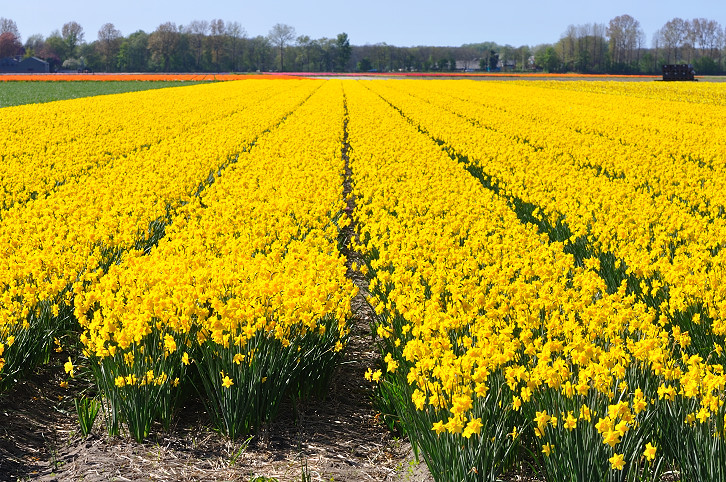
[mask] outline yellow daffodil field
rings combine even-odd
[[[190,385],[201,395],[213,426],[233,440],[254,433],[274,417],[283,399],[324,394],[328,379],[344,356],[355,313],[350,302],[361,289],[375,314],[372,326],[381,358],[365,375],[375,389],[377,405],[394,428],[407,436],[436,481],[498,481],[526,463],[548,481],[726,481],[726,284],[726,84],[653,82],[292,79],[263,80],[255,78],[0,109],[0,392],[7,391],[49,357],[61,333],[73,333],[80,350],[64,364],[70,377],[83,364],[93,376],[109,433],[145,440],[159,423],[168,430]],[[362,272],[367,283],[354,285],[350,272]],[[361,254],[358,263],[346,258],[351,249]]]

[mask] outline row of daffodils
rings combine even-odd
[[[217,429],[233,438],[252,433],[273,416],[284,396],[303,397],[324,387],[349,337],[350,299],[358,292],[347,277],[339,231],[352,222],[357,234],[352,244],[362,255],[382,362],[365,375],[376,384],[380,407],[411,440],[437,481],[497,481],[526,460],[551,481],[657,481],[668,472],[673,479],[726,481],[724,338],[726,334],[726,288],[722,285],[726,236],[726,144],[717,134],[725,127],[726,92],[721,86],[640,83],[302,80],[276,81],[247,80],[48,104],[0,110],[7,161],[0,221],[0,391],[45,355],[59,326],[76,331],[103,398],[109,431],[144,439],[156,421],[168,427],[182,396],[194,385]],[[350,198],[344,198],[345,152],[352,175]],[[349,217],[344,206],[351,197],[356,206]]]
[[[177,211],[192,200],[265,131],[275,126],[315,91],[319,84],[302,82],[293,88],[283,83],[260,87],[254,84],[243,83],[236,87],[236,96],[229,96],[229,89],[235,90],[235,84],[190,87],[198,95],[192,96],[183,88],[157,93],[160,99],[181,95],[180,101],[196,104],[196,115],[209,118],[188,129],[180,128],[179,135],[172,135],[144,148],[134,149],[111,160],[105,167],[87,170],[44,194],[0,210],[0,285],[2,292],[0,299],[0,357],[0,388],[11,384],[20,373],[30,369],[48,353],[52,332],[58,324],[72,317],[73,286],[86,284],[97,278],[129,250],[148,250],[163,236],[166,225],[175,217]],[[104,109],[109,122],[114,123],[122,116],[129,125],[143,123],[148,131],[178,123],[178,119],[167,120],[163,115],[145,117],[126,109],[130,95],[115,96],[115,110]],[[95,142],[84,137],[77,137],[75,143]],[[93,106],[87,104],[86,112],[93,111]]]
[[[234,98],[239,94],[217,85],[214,96],[215,109],[200,109],[198,89],[168,89],[163,96],[150,92],[142,92],[132,96],[107,95],[77,100],[5,108],[0,111],[0,151],[3,157],[0,172],[4,188],[0,193],[0,209],[5,209],[37,197],[43,197],[56,188],[98,168],[102,169],[128,155],[171,140],[214,119],[221,119],[236,111],[254,105]],[[275,83],[251,81],[247,88],[257,102],[280,91]]]
[[[658,86],[666,100],[654,101],[647,95],[651,85],[594,84],[575,89],[554,84],[447,82],[362,83],[358,91],[369,117],[356,134],[352,95],[350,132],[362,247],[368,257],[374,305],[382,318],[378,333],[387,339],[383,371],[368,374],[382,381],[381,392],[397,408],[403,427],[419,446],[438,480],[495,480],[507,469],[508,458],[538,451],[548,480],[657,480],[667,470],[687,480],[725,480],[723,351],[726,314],[723,250],[726,234],[720,183],[724,176],[723,140],[713,137],[723,123],[723,87],[703,86],[701,103],[678,97],[679,87]]]
[[[352,282],[345,278],[346,267],[337,247],[342,208],[342,171],[343,99],[340,84],[327,83],[278,127],[262,136],[230,166],[213,185],[178,211],[157,247],[144,257],[142,250],[132,251],[97,282],[76,286],[75,311],[84,329],[82,340],[89,352],[99,385],[112,409],[112,425],[123,419],[136,438],[146,437],[154,419],[168,424],[189,364],[196,364],[210,415],[219,430],[233,438],[252,432],[275,413],[276,407],[286,393],[304,397],[313,388],[323,387],[347,340]]]
[[[568,249],[579,254],[578,262],[590,254],[603,264],[600,274],[610,281],[611,292],[627,277],[630,289],[663,316],[665,323],[672,323],[691,332],[699,341],[691,350],[705,358],[714,347],[720,351],[726,331],[726,288],[721,282],[726,264],[722,248],[726,237],[726,201],[723,197],[726,175],[723,163],[724,140],[703,135],[703,131],[719,132],[723,127],[726,106],[685,103],[696,113],[684,114],[682,118],[699,117],[701,126],[697,129],[686,122],[680,131],[666,121],[647,121],[646,108],[680,114],[684,110],[683,103],[645,101],[645,106],[632,107],[635,99],[607,99],[612,106],[610,117],[604,114],[602,95],[578,93],[571,103],[569,92],[545,87],[537,90],[538,101],[534,107],[511,100],[511,92],[498,107],[509,113],[506,123],[487,102],[490,98],[461,103],[447,97],[454,89],[435,99],[424,92],[385,91],[384,95],[410,120],[440,142],[453,154],[500,192],[520,206],[535,206],[530,216],[557,238],[577,246]],[[660,129],[660,150],[646,133]],[[554,110],[553,92],[568,109]],[[580,119],[579,128],[572,125],[567,115]],[[525,86],[509,87],[522,97]],[[625,108],[640,114],[623,117]]]

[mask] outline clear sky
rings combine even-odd
[[[68,21],[77,21],[83,27],[86,42],[96,40],[101,26],[110,21],[125,36],[139,29],[151,33],[161,24],[170,21],[184,26],[195,20],[219,19],[240,22],[249,36],[266,35],[275,23],[293,25],[298,35],[307,35],[313,38],[334,37],[341,32],[347,33],[353,46],[382,42],[398,46],[432,45],[439,46],[458,46],[462,44],[489,41],[516,46],[556,42],[569,25],[596,23],[606,24],[615,16],[628,14],[639,21],[646,36],[646,45],[650,46],[654,32],[672,18],[708,18],[726,26],[726,0],[661,0],[657,2],[636,0],[609,0],[594,2],[583,0],[526,1],[522,0],[439,0],[368,0],[362,1],[340,0],[119,0],[112,1],[86,0],[0,0],[0,16],[14,20],[19,27],[23,43],[32,34],[48,35]]]

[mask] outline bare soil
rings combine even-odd
[[[355,315],[352,337],[344,360],[333,377],[328,395],[324,400],[311,400],[294,407],[290,401],[282,407],[278,418],[250,440],[232,442],[213,431],[201,404],[192,402],[180,411],[176,424],[167,432],[157,430],[147,442],[139,444],[127,438],[112,438],[107,435],[100,415],[89,437],[81,437],[72,395],[58,384],[64,379],[63,358],[59,355],[0,399],[0,481],[30,480],[51,481],[231,480],[249,481],[261,476],[274,478],[280,481],[399,481],[424,482],[432,480],[425,467],[415,462],[409,444],[393,435],[382,422],[372,403],[372,389],[363,376],[366,369],[374,364],[377,356],[369,325],[369,307],[360,294],[355,301]]]

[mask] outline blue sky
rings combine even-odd
[[[266,35],[275,23],[284,23],[294,27],[298,35],[304,34],[313,38],[334,37],[341,32],[347,32],[353,45],[382,42],[399,46],[429,45],[456,46],[466,43],[489,41],[517,46],[556,42],[568,26],[590,23],[606,23],[615,16],[629,14],[639,21],[646,35],[646,44],[650,46],[653,33],[671,18],[680,17],[686,19],[701,17],[718,21],[722,26],[726,25],[726,2],[721,0],[660,0],[656,3],[633,0],[611,0],[596,2],[581,0],[531,1],[515,0],[454,0],[442,1],[420,0],[368,0],[364,1],[326,0],[229,1],[215,0],[126,0],[109,2],[94,0],[18,1],[0,0],[0,17],[10,18],[17,23],[23,41],[30,35],[38,33],[46,36],[69,21],[76,21],[84,28],[86,42],[95,40],[103,23],[112,22],[125,36],[139,29],[151,33],[159,24],[170,21],[183,26],[194,20],[209,20],[220,18],[225,21],[238,21],[250,36]]]

